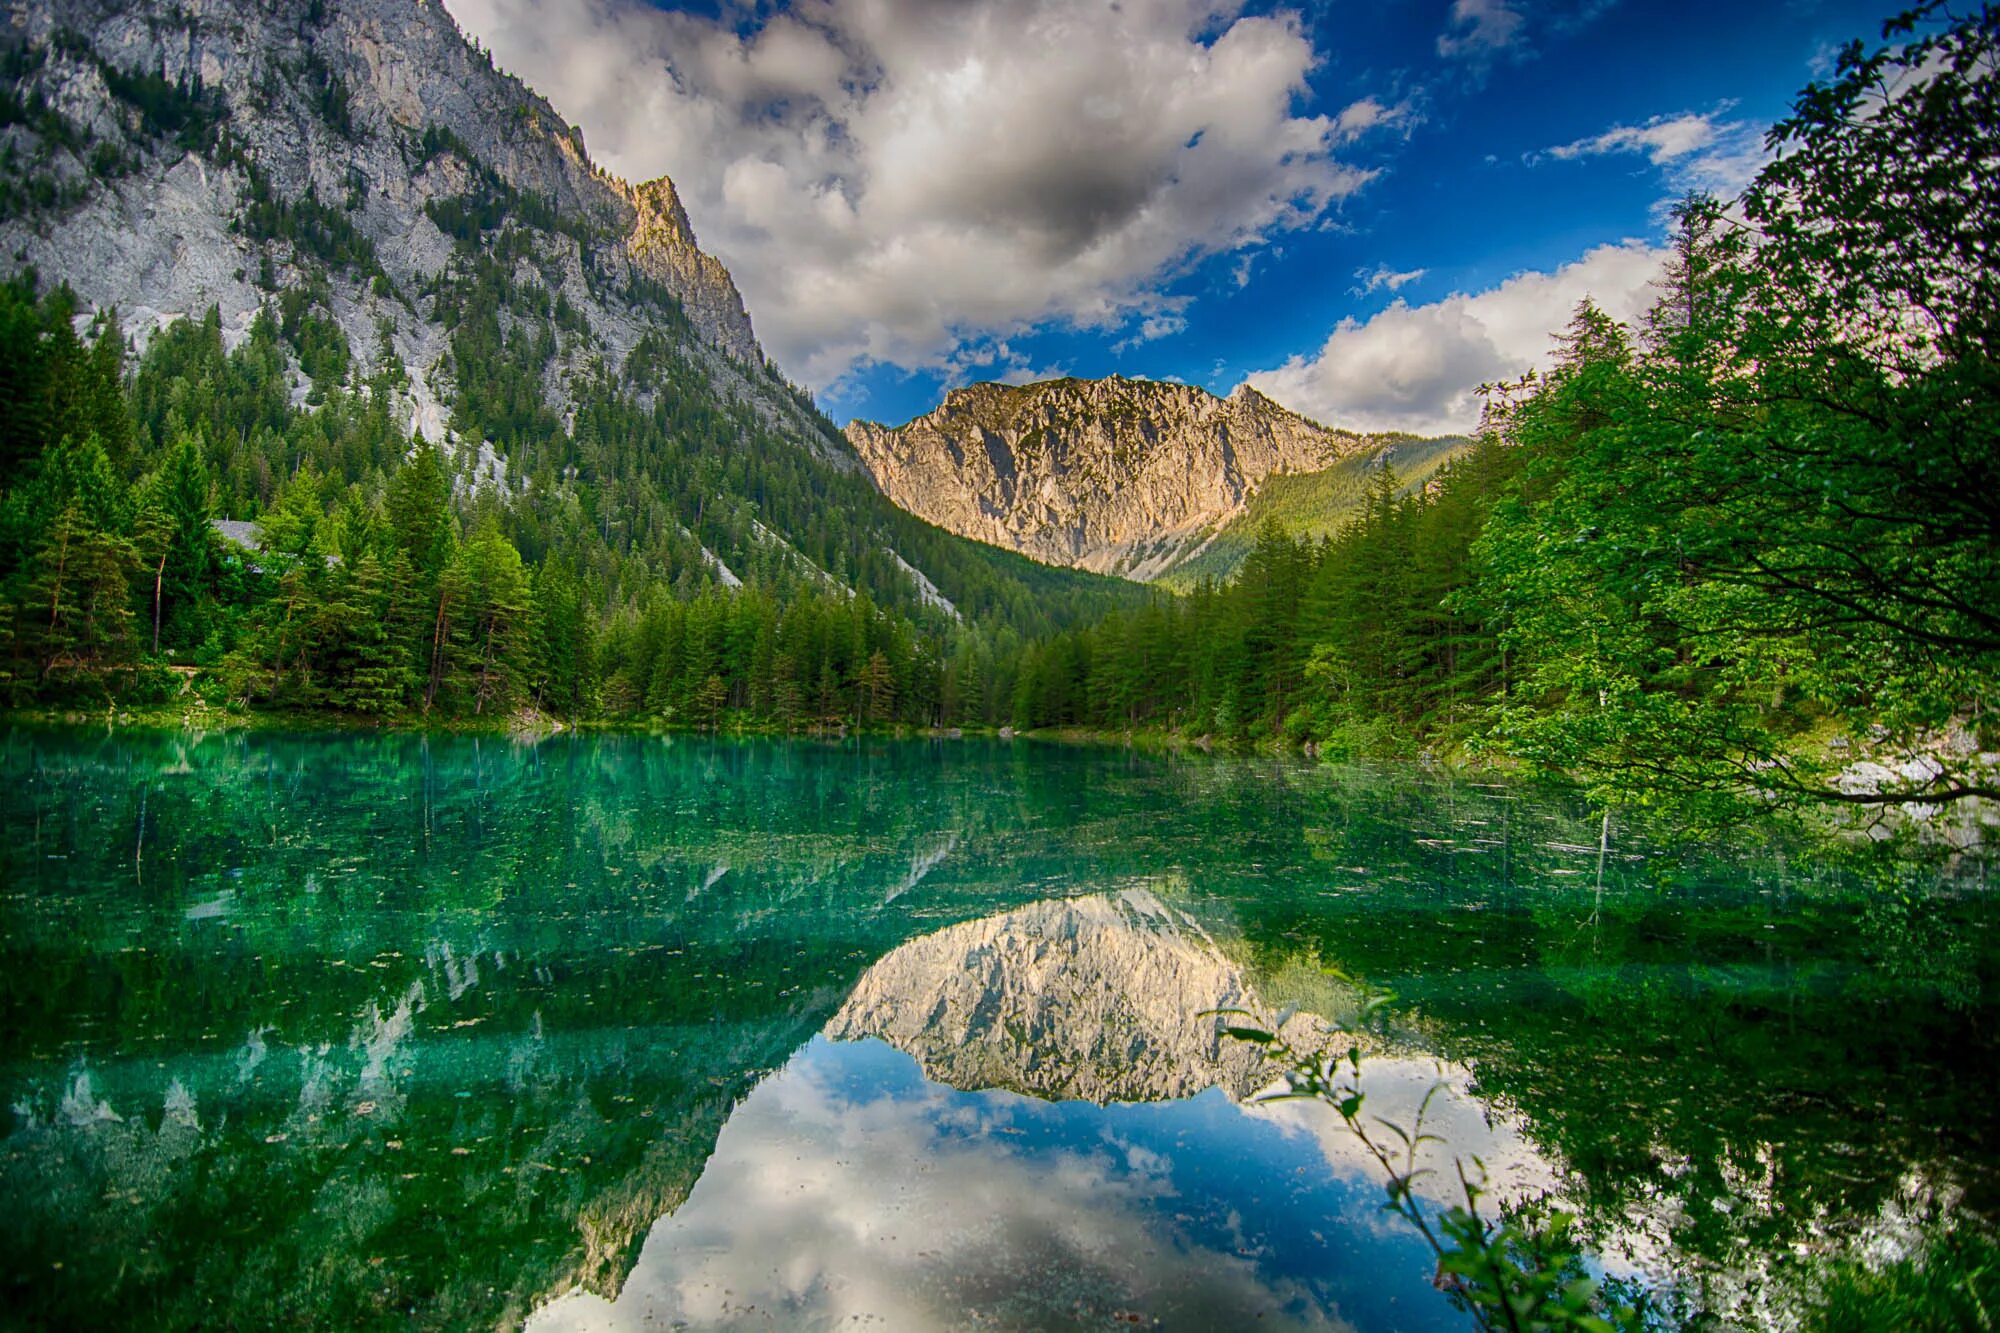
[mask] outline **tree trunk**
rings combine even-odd
[[[445,631],[448,600],[447,594],[441,590],[439,596],[439,603],[435,625],[433,649],[429,679],[426,690],[424,708],[426,714],[430,711],[440,684],[442,664],[442,642]]]
[[[161,615],[164,566],[167,560],[167,552],[163,550],[156,572],[152,649],[153,655],[158,656],[161,625]]]

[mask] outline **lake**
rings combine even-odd
[[[1584,1221],[1601,1272],[1736,1322],[1780,1321],[1813,1253],[1892,1252],[1931,1217],[2000,1204],[1996,907],[1974,875],[1884,890],[1774,832],[1711,843],[1600,816],[1569,791],[1448,776],[1012,742],[736,742],[693,739],[216,735],[15,727],[0,742],[0,1250],[7,1320],[50,1327],[1051,1327],[1461,1329],[1420,1240],[1382,1207],[1382,1176],[1325,1106],[1256,1099],[1278,1072],[1203,1011],[1239,1006],[1313,1035],[1354,1010],[1358,976],[1397,995],[1363,1062],[1370,1110],[1407,1125],[1429,1092],[1434,1165],[1477,1155],[1502,1200],[1552,1192]]]

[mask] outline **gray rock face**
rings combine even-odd
[[[1279,1075],[1256,1046],[1222,1037],[1216,1017],[1200,1017],[1204,1009],[1260,1007],[1240,970],[1195,924],[1141,889],[1117,895],[1038,903],[1005,915],[952,927],[903,945],[872,966],[824,1030],[833,1039],[879,1038],[915,1057],[932,1080],[965,1090],[997,1088],[1053,1099],[1084,1099],[1100,1103],[1181,1099],[1218,1085],[1239,1101]],[[1321,1020],[1298,1014],[1286,1035],[1305,1040],[1326,1030]]]
[[[675,291],[692,322],[705,338],[741,360],[756,366],[764,361],[741,298],[728,271],[720,261],[699,249],[690,223],[670,179],[663,177],[627,190],[635,219],[625,245],[635,265]]]
[[[1321,427],[1244,386],[1225,400],[1192,385],[1114,378],[1095,381],[1063,379],[1017,387],[983,383],[952,391],[937,410],[896,429],[856,420],[847,436],[885,494],[901,506],[951,531],[1052,563],[1146,580],[1166,573],[1216,528],[1241,512],[1246,499],[1270,474],[1318,471],[1368,444],[1364,437]]]
[[[0,255],[9,271],[28,267],[71,284],[89,307],[118,306],[129,330],[143,337],[161,323],[219,306],[226,333],[240,334],[270,297],[257,281],[283,288],[324,278],[331,308],[359,356],[372,353],[384,321],[394,324],[393,347],[415,380],[413,423],[438,433],[446,332],[425,287],[456,261],[458,247],[439,223],[440,211],[487,203],[486,227],[503,215],[535,230],[535,246],[513,258],[520,280],[536,283],[579,315],[584,328],[550,385],[559,399],[563,376],[600,356],[615,370],[648,331],[677,322],[657,292],[677,302],[722,393],[760,381],[765,361],[731,275],[700,247],[669,180],[630,187],[591,164],[579,131],[467,41],[438,0],[191,0],[174,6],[86,0],[8,0],[0,39],[38,54],[21,87],[90,132],[89,148],[50,143],[27,125],[0,130],[30,174],[67,190],[59,204],[0,217]],[[107,83],[110,76],[156,76],[207,98],[221,113],[219,140],[196,150]],[[373,257],[332,259],[301,235],[263,236],[245,217],[259,190],[283,208],[305,207],[358,235]],[[783,395],[768,395],[767,412],[784,413]]]

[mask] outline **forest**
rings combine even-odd
[[[1626,329],[1585,300],[1555,338],[1550,370],[1488,388],[1475,448],[1407,495],[1389,468],[1375,474],[1363,514],[1328,541],[1303,543],[1268,525],[1235,580],[1037,641],[1024,652],[1011,704],[1015,726],[1165,727],[1232,738],[1279,738],[1361,756],[1469,749],[1584,778],[1603,795],[1694,802],[1749,790],[1781,799],[1862,804],[2000,794],[1984,753],[2000,747],[2000,435],[2000,279],[1990,258],[2000,234],[1995,14],[1987,8],[1901,47],[1849,46],[1831,83],[1809,87],[1768,138],[1776,156],[1739,200],[1689,196],[1674,211],[1671,257],[1644,325]],[[1859,738],[1897,763],[1867,788],[1839,780]],[[1887,25],[1890,37],[1912,33],[1915,14]]]
[[[559,420],[540,393],[552,346],[503,313],[547,293],[518,289],[501,254],[475,249],[430,296],[452,312],[455,429],[496,444],[505,484],[482,484],[480,461],[404,435],[391,410],[403,373],[393,355],[360,356],[307,290],[282,290],[232,351],[215,315],[166,327],[135,358],[114,316],[80,321],[71,295],[22,275],[0,292],[0,695],[13,706],[270,708],[377,721],[505,720],[527,710],[574,722],[727,729],[999,726],[1140,731],[1358,755],[1465,753],[1501,756],[1639,798],[1742,791],[1861,803],[1997,794],[1977,755],[2000,746],[1993,685],[2000,676],[2000,297],[1994,18],[1984,9],[1920,37],[1911,15],[1873,52],[1856,43],[1769,135],[1774,158],[1740,199],[1688,196],[1674,211],[1671,259],[1650,317],[1627,329],[1585,301],[1555,339],[1549,370],[1488,388],[1486,414],[1470,451],[1410,490],[1388,465],[1373,474],[1360,518],[1318,543],[1267,525],[1235,577],[1175,595],[1035,566],[893,513],[894,551],[870,538],[880,497],[716,398],[680,349],[673,311],[620,372],[577,387],[573,420]],[[1839,783],[1856,737],[1902,761],[1866,791]],[[948,590],[949,611],[913,592],[904,557]],[[504,211],[445,219],[463,240],[504,224]],[[252,221],[264,230],[314,229],[297,209]]]

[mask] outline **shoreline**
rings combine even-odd
[[[1314,763],[1339,761],[1321,755],[1316,747],[1276,738],[1232,740],[1153,728],[1110,730],[1074,726],[1020,731],[1008,726],[845,725],[796,728],[740,721],[707,728],[659,719],[565,719],[534,713],[495,718],[366,717],[347,713],[200,707],[153,707],[94,709],[47,707],[0,708],[0,725],[219,733],[236,732],[360,735],[456,735],[506,737],[529,741],[561,736],[663,736],[815,741],[856,739],[1025,742],[1053,746],[1139,750],[1151,753],[1198,753],[1217,756],[1291,758]],[[1455,751],[1441,756],[1427,750],[1404,757],[1373,760],[1465,771],[1508,772],[1505,765],[1469,762]]]

